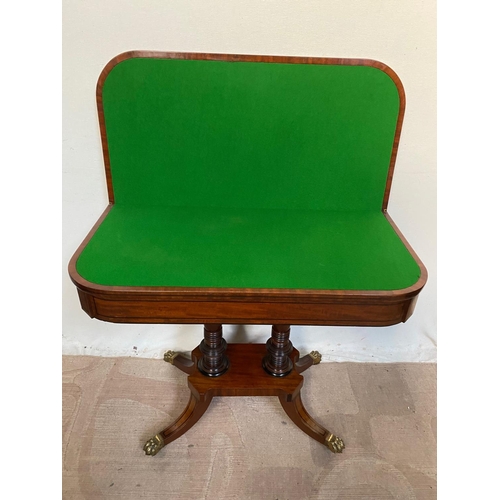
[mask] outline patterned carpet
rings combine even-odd
[[[193,428],[153,457],[145,456],[142,447],[145,441],[167,426],[182,412],[189,398],[185,374],[163,361],[137,358],[105,358],[85,356],[63,356],[63,498],[68,500],[117,498],[134,500],[142,498],[183,499],[253,499],[257,500],[334,499],[436,499],[436,365],[419,363],[391,364],[345,363],[323,363],[306,370],[302,399],[310,414],[321,424],[344,439],[346,448],[342,454],[334,454],[299,430],[287,417],[276,398],[216,397],[207,412]]]

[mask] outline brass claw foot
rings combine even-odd
[[[342,450],[346,448],[341,438],[338,437],[332,434],[331,434],[326,438],[325,442],[326,446],[334,453],[342,453]]]
[[[309,356],[313,358],[313,365],[319,364],[321,362],[322,356],[318,351],[311,351],[309,354]]]
[[[143,448],[143,451],[144,449],[146,455],[150,455],[153,456],[157,454],[160,449],[164,446],[164,441],[161,435],[155,435],[155,436],[147,441]]]
[[[170,350],[164,353],[164,361],[174,364],[174,358],[180,354]]]

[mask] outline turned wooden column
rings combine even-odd
[[[204,324],[204,339],[200,344],[199,348],[203,355],[198,364],[198,368],[201,373],[207,376],[214,377],[219,376],[226,372],[229,367],[229,361],[225,353],[226,352],[227,344],[222,335],[222,324]]]
[[[266,342],[267,353],[263,360],[263,367],[266,372],[273,376],[280,377],[288,375],[293,370],[293,363],[290,356],[293,350],[293,346],[289,339],[290,331],[290,325],[272,325],[272,337]]]

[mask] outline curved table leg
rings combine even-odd
[[[170,350],[164,353],[164,361],[168,362],[175,366],[186,374],[191,375],[195,370],[195,365],[193,361],[183,356],[179,353]]]
[[[311,351],[310,353],[302,357],[295,362],[295,369],[297,373],[301,373],[306,370],[313,365],[319,364],[322,358],[321,354],[317,351]]]
[[[299,393],[292,401],[287,401],[287,395],[283,394],[278,397],[284,410],[293,422],[302,430],[311,437],[329,448],[334,453],[341,453],[345,447],[342,439],[334,435],[315,421],[308,413],[304,407]]]
[[[205,396],[205,401],[198,401],[192,393],[189,401],[184,411],[175,422],[146,442],[143,448],[146,455],[156,455],[161,448],[183,435],[186,432],[199,420],[208,408],[211,402],[212,397]]]

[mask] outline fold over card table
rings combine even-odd
[[[301,402],[302,372],[322,359],[316,351],[301,357],[289,339],[291,325],[387,326],[408,320],[427,277],[426,269],[386,212],[405,106],[404,90],[398,76],[383,63],[369,60],[179,53],[127,52],[108,62],[97,84],[97,101],[109,201],[109,205],[74,255],[68,267],[83,309],[91,318],[122,323],[187,323],[204,325],[204,339],[188,358],[169,350],[164,359],[187,373],[191,398],[180,418],[145,444],[144,449],[149,456],[184,433],[204,414],[214,396],[278,396],[287,415],[306,433],[336,453],[344,449],[344,441],[317,423],[308,413]],[[268,344],[225,344],[222,324],[272,324]]]

